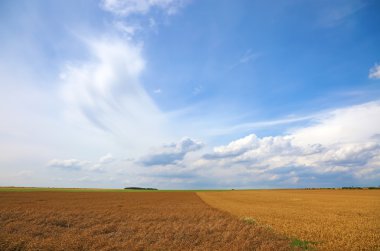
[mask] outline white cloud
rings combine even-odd
[[[203,86],[201,85],[199,85],[194,88],[192,93],[194,94],[192,95],[197,95],[202,92],[203,88]]]
[[[376,64],[369,70],[369,75],[367,76],[371,79],[380,79],[380,65]]]
[[[329,146],[316,145],[312,146],[300,146],[295,144],[292,137],[288,136],[282,136],[258,138],[251,134],[250,138],[256,138],[255,141],[250,141],[251,145],[247,145],[246,139],[234,141],[235,145],[232,153],[222,155],[219,150],[223,147],[229,148],[229,145],[215,148],[213,153],[204,155],[203,159],[198,160],[193,164],[198,167],[198,172],[204,175],[208,174],[215,181],[221,180],[224,182],[230,181],[230,184],[246,186],[246,187],[264,184],[271,186],[285,186],[302,182],[303,186],[309,186],[308,182],[318,177],[319,186],[325,181],[329,181],[332,187],[338,180],[339,176],[347,177],[347,183],[359,176],[362,180],[368,180],[372,179],[380,174],[380,164],[377,159],[380,154],[380,142],[362,143],[340,144]],[[236,143],[240,141],[240,147]]]
[[[206,130],[206,134],[209,135],[214,136],[230,134],[247,131],[260,128],[265,128],[282,125],[291,124],[299,122],[307,121],[314,118],[319,115],[311,115],[307,116],[293,117],[295,116],[274,120],[265,121],[261,121],[246,123],[232,125],[221,127],[212,127]]]
[[[101,6],[104,10],[108,11],[120,16],[128,16],[134,14],[144,14],[148,13],[151,9],[156,8],[161,9],[170,15],[174,14],[188,1],[180,0],[102,0]]]
[[[295,138],[295,142],[302,145],[315,144],[320,144],[327,145],[346,142],[366,142],[372,137],[380,132],[380,102],[370,102],[363,104],[335,110],[320,115],[314,119],[314,125],[302,128],[294,129],[290,132]]]
[[[115,159],[112,155],[112,154],[109,153],[107,154],[104,156],[103,156],[99,159],[99,163],[102,164],[107,164],[112,162],[116,160]]]
[[[258,164],[260,168],[264,165],[271,166],[268,164],[273,163],[272,167],[285,166],[294,161],[291,157],[296,156],[301,156],[313,154],[318,152],[321,150],[319,145],[315,145],[304,147],[295,145],[293,141],[294,139],[291,135],[283,136],[272,136],[260,138],[253,134],[234,141],[225,146],[215,147],[213,154],[207,154],[203,157],[206,159],[215,160],[221,159],[225,162],[238,163],[244,163],[251,164],[254,166]]]
[[[33,185],[76,186],[68,178],[73,175],[78,175],[82,172],[99,171],[107,172],[124,168],[117,159],[107,164],[101,164],[99,158],[103,153],[112,152],[117,156],[130,157],[139,156],[151,146],[169,142],[178,137],[175,130],[167,129],[167,116],[157,107],[140,82],[140,77],[145,68],[142,43],[137,43],[128,37],[135,37],[140,30],[139,21],[121,22],[121,18],[112,17],[110,21],[105,20],[106,28],[109,33],[105,34],[96,33],[99,27],[90,30],[82,29],[79,37],[83,40],[73,38],[72,34],[79,34],[78,30],[68,30],[71,22],[59,16],[63,26],[47,22],[41,10],[33,13],[40,19],[21,18],[21,22],[26,24],[27,33],[11,32],[1,41],[0,84],[0,114],[3,119],[0,124],[0,149],[4,154],[0,154],[0,180],[2,184],[15,185]],[[63,28],[58,36],[53,36],[60,46],[53,42],[46,46],[42,46],[40,41],[49,31],[54,32]],[[22,170],[26,165],[33,173],[29,179],[18,179],[14,174]],[[162,8],[155,4],[149,9],[158,8],[172,14],[176,6],[180,6],[173,2]],[[55,184],[51,177],[55,175],[60,176],[63,181]],[[76,27],[89,27],[80,20],[75,20]],[[56,52],[60,50],[60,57],[54,57],[46,51]],[[155,26],[154,18],[146,17],[150,25]],[[62,173],[62,169],[78,171]],[[48,163],[51,168],[46,169],[47,160],[52,160]],[[62,59],[71,61],[62,63]],[[108,182],[106,186],[115,186]]]
[[[140,162],[145,166],[166,165],[176,164],[180,161],[182,161],[187,153],[198,150],[203,147],[203,143],[189,138],[183,138],[181,141],[167,145],[165,145],[159,148],[154,150],[152,153],[145,156],[141,158]]]
[[[348,166],[359,167],[364,165],[379,153],[380,146],[379,142],[368,142],[366,143],[360,143],[352,144],[354,143],[346,144],[342,144],[331,148],[322,155],[320,160],[323,162],[339,166]]]
[[[109,153],[99,158],[98,161],[87,161],[75,159],[54,159],[49,161],[47,165],[49,167],[59,168],[63,170],[89,171],[95,171],[97,172],[102,171],[106,171],[107,167],[116,162],[116,158],[114,158],[112,154]]]
[[[335,1],[327,2],[330,4],[327,4],[324,10],[320,14],[320,16],[318,20],[318,24],[325,27],[333,27],[343,23],[343,22],[351,16],[355,14],[367,6],[367,5],[368,4],[363,1],[358,0],[355,0],[351,1]]]
[[[238,134],[247,134],[251,132],[265,130],[269,128],[286,128],[284,133],[293,134],[297,134],[297,141],[303,141],[307,144],[318,144],[318,141],[322,139],[324,143],[332,143],[338,140],[344,140],[348,141],[365,139],[371,136],[373,131],[377,131],[377,126],[380,122],[380,120],[377,115],[380,109],[379,100],[358,105],[345,107],[340,109],[326,110],[298,116],[294,115],[287,116],[277,119],[262,121],[257,121],[240,123],[234,123],[233,119],[217,121],[218,120],[212,116],[212,122],[208,122],[208,116],[191,124],[199,123],[201,128],[196,131],[203,132],[201,136],[210,137]],[[296,127],[304,124],[311,124],[314,126],[308,126],[308,132],[302,133],[305,126]],[[197,106],[196,110],[201,110]],[[313,127],[313,132],[310,131]],[[237,117],[235,120],[241,118]],[[365,123],[360,122],[365,121]]]
[[[67,76],[62,81],[61,94],[66,105],[66,118],[75,125],[86,126],[91,126],[112,135],[123,144],[129,145],[136,149],[140,147],[144,149],[165,140],[167,135],[164,131],[166,120],[165,115],[157,107],[140,83],[140,76],[145,66],[145,62],[141,55],[141,46],[115,38],[105,37],[100,39],[96,38],[85,39],[85,43],[92,57],[80,63],[67,65],[63,73]]]
[[[242,64],[248,63],[249,62],[257,58],[258,56],[258,54],[257,53],[253,53],[251,49],[250,49],[246,51],[243,56],[239,59],[239,63]]]
[[[378,120],[380,113],[378,101],[364,104],[338,109],[314,116],[311,124],[292,130],[286,135],[259,137],[255,134],[251,134],[224,145],[214,147],[212,151],[206,149],[188,154],[200,148],[200,144],[194,144],[193,140],[189,139],[161,147],[140,159],[135,165],[149,166],[149,169],[143,167],[136,176],[136,183],[144,185],[153,184],[157,187],[185,187],[189,188],[200,187],[233,187],[237,188],[258,187],[264,188],[271,187],[310,187],[356,185],[371,184],[376,185],[380,180],[380,125]],[[321,127],[326,132],[314,136],[313,134],[319,132]],[[339,125],[340,130],[334,130]]]
[[[70,159],[62,160],[58,159],[54,159],[50,161],[49,160],[48,167],[50,167],[59,168],[67,170],[80,170],[82,169],[90,163],[86,161],[82,161],[75,159]]]
[[[351,182],[360,176],[361,181],[379,179],[380,171],[380,137],[380,102],[371,102],[342,109],[338,109],[325,114],[315,121],[314,125],[304,127],[293,130],[290,134],[282,136],[269,136],[260,138],[253,134],[234,141],[226,145],[215,147],[212,153],[205,154],[202,159],[195,161],[194,165],[201,170],[211,169],[208,171],[199,171],[202,173],[215,174],[225,181],[230,180],[231,184],[237,183],[244,184],[259,184],[264,181],[275,186],[299,185],[308,186],[308,182],[318,181],[320,185],[328,181],[331,186],[343,176],[346,181],[339,182]]]
[[[252,148],[256,147],[259,143],[257,138],[256,135],[252,134],[243,138],[233,141],[227,145],[225,146],[214,147],[214,153],[212,154],[208,154],[207,153],[206,158],[218,158],[230,156],[236,156],[241,154]]]
[[[149,27],[151,28],[155,28],[157,24],[154,18],[149,18]]]
[[[124,34],[128,40],[132,39],[136,33],[142,29],[142,28],[140,25],[136,24],[132,24],[128,23],[118,20],[119,21],[114,21],[113,24],[116,29]]]
[[[236,67],[242,64],[246,64],[257,59],[260,56],[259,53],[255,53],[250,49],[249,49],[244,52],[244,53],[239,59],[238,61],[229,67],[230,70],[234,69]]]

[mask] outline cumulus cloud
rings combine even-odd
[[[48,162],[47,166],[50,167],[59,168],[65,170],[87,171],[105,171],[106,166],[116,161],[116,158],[113,157],[112,154],[109,153],[101,157],[96,161],[87,161],[75,159],[54,159]]]
[[[152,153],[143,157],[140,161],[144,166],[166,165],[175,164],[184,159],[185,155],[190,152],[196,151],[202,148],[203,143],[189,138],[183,138],[182,140],[176,143],[169,144],[157,149]]]
[[[135,14],[144,14],[148,13],[151,9],[156,8],[160,9],[164,11],[170,15],[174,14],[188,1],[180,0],[103,0],[101,3],[101,7],[105,10],[120,16],[127,16]]]
[[[234,184],[240,181],[241,184],[257,184],[265,180],[269,184],[296,186],[300,184],[307,185],[317,179],[321,186],[325,182],[331,186],[335,182],[353,182],[358,176],[362,180],[369,180],[378,179],[380,174],[380,140],[378,136],[380,131],[380,105],[377,101],[328,112],[318,119],[312,125],[296,129],[286,135],[258,137],[254,134],[233,141],[225,145],[215,147],[211,153],[205,154],[202,158],[195,162],[195,165],[202,169],[209,169]]]
[[[376,64],[369,70],[369,75],[367,76],[371,79],[380,79],[380,65]]]
[[[232,141],[226,144],[217,146],[210,150],[206,149],[192,154],[186,154],[199,149],[203,144],[196,144],[194,140],[188,139],[161,147],[137,161],[135,165],[149,166],[149,168],[140,168],[135,180],[139,184],[153,184],[158,187],[214,188],[227,187],[241,188],[256,187],[266,188],[275,187],[321,187],[363,185],[377,185],[380,180],[380,117],[379,102],[371,102],[364,104],[333,110],[313,116],[305,126],[296,128],[283,135],[279,135],[260,137],[254,134],[250,134]],[[131,177],[130,182],[134,182]]]
[[[268,136],[262,137],[252,134],[215,147],[211,150],[198,151],[203,147],[203,143],[190,138],[184,138],[177,142],[159,147],[135,161],[123,162],[119,169],[121,174],[128,175],[128,184],[141,185],[151,185],[168,188],[225,187],[245,188],[250,187],[281,187],[336,186],[369,184],[376,185],[380,179],[380,124],[378,120],[380,113],[378,101],[329,111],[321,115],[306,126],[292,130],[284,135]],[[82,166],[80,170],[108,172],[110,166],[117,166],[117,161],[111,154],[107,154],[95,161],[89,162],[75,160],[59,161],[55,160],[51,162],[51,166],[69,167]]]
[[[60,168],[66,170],[80,170],[89,164],[90,163],[86,161],[82,161],[75,159],[68,159],[62,160],[58,159],[54,159],[50,161],[49,160],[48,167]]]
[[[116,160],[115,159],[112,155],[112,154],[109,153],[107,154],[104,156],[103,156],[99,159],[99,163],[102,164],[107,164],[112,162]]]
[[[204,155],[205,159],[221,158],[230,157],[235,157],[245,152],[251,148],[255,147],[258,143],[258,139],[257,139],[256,135],[252,134],[243,138],[233,141],[227,145],[223,146],[215,147],[213,153]]]
[[[293,141],[294,139],[291,135],[283,136],[272,136],[260,138],[253,134],[251,134],[243,138],[233,141],[227,145],[214,148],[213,153],[204,155],[204,158],[209,160],[216,159],[214,160],[223,159],[225,163],[246,163],[251,168],[258,166],[260,169],[264,163],[266,168],[272,163],[272,167],[284,166],[284,167],[295,161],[291,159],[294,156],[299,156],[310,155],[321,151],[321,145],[312,145],[305,147],[296,146]]]
[[[318,182],[323,183],[323,179],[330,179],[333,183],[338,181],[336,174],[344,177],[346,176],[352,178],[360,176],[363,179],[371,179],[380,173],[380,166],[377,159],[380,154],[380,142],[358,143],[343,143],[330,146],[316,145],[302,146],[295,143],[293,138],[289,136],[282,136],[258,138],[257,136],[251,135],[234,142],[234,149],[233,154],[221,154],[220,147],[215,148],[213,153],[205,155],[195,164],[204,169],[209,168],[217,175],[221,175],[226,180],[232,180],[233,185],[237,182],[241,184],[256,184],[265,181],[270,184],[279,186],[289,184],[295,185],[299,182],[304,181],[303,186],[307,185],[307,181],[313,179],[318,178]],[[244,144],[238,145],[237,142],[243,142],[248,138],[256,138],[256,140],[250,142],[251,145]],[[222,148],[228,148],[229,145],[227,145]]]

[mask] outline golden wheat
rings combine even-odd
[[[2,192],[0,196],[0,250],[4,251],[17,250],[230,250],[286,250],[290,248],[288,239],[271,232],[262,227],[246,223],[229,214],[214,209],[207,205],[194,193],[187,192],[165,193],[117,193],[79,192],[75,193],[57,192]]]
[[[315,247],[322,250],[380,250],[380,190],[374,190],[257,190],[255,191],[202,192],[197,193],[205,202],[214,207],[231,213],[240,217],[250,217],[260,224],[280,233],[298,239],[316,242]]]

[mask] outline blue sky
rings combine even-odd
[[[376,1],[341,0],[331,1],[225,1],[155,0],[41,1],[1,1],[0,6],[0,123],[0,185],[76,187],[107,187],[144,186],[164,188],[259,188],[364,185],[380,185],[380,33],[378,29],[380,4]]]

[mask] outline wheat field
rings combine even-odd
[[[197,193],[205,202],[214,207],[251,221],[274,230],[274,231],[303,242],[309,247],[321,250],[380,250],[380,190],[261,190],[253,191],[204,192]]]
[[[0,192],[0,251],[23,250],[230,250],[290,250],[289,239],[259,226],[248,224],[229,214],[212,208],[206,204],[193,192],[143,192],[139,193],[97,192]]]

